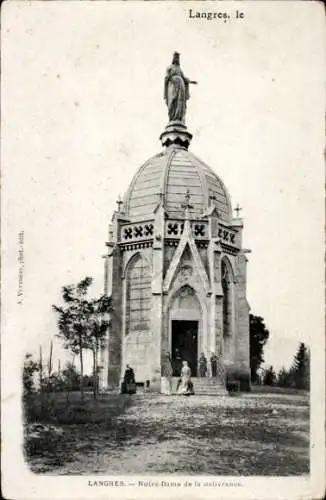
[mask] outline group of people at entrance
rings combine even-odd
[[[164,394],[172,394],[172,377],[174,376],[178,377],[177,385],[175,390],[176,394],[185,395],[189,396],[194,394],[194,390],[193,383],[191,379],[191,369],[186,360],[182,360],[180,353],[177,348],[172,362],[169,351],[166,354],[162,366],[162,375],[161,392]],[[127,365],[121,388],[121,393],[128,394],[132,394],[136,393],[136,384],[134,370],[128,365]],[[203,352],[201,353],[198,362],[198,371],[200,377],[206,377],[208,372],[207,360]],[[212,378],[217,376],[218,357],[213,352],[210,357],[211,373]]]
[[[206,377],[208,372],[207,361],[206,357],[205,357],[204,353],[201,353],[199,359],[198,365],[199,371],[199,376],[202,377]],[[211,353],[210,359],[211,371],[211,376],[216,378],[217,374],[218,357],[215,353]]]
[[[173,390],[172,385],[172,377],[174,376],[179,377],[175,391],[176,394],[187,395],[194,395],[194,388],[191,379],[191,369],[186,360],[182,360],[181,356],[177,348],[172,361],[169,353],[167,352],[164,359],[162,369],[162,383],[161,392],[165,394],[171,394]],[[200,377],[206,377],[208,374],[207,360],[203,352],[201,353],[198,362],[198,371]],[[217,374],[218,358],[215,353],[211,353],[210,359],[211,371],[211,376],[216,378]]]
[[[191,380],[191,370],[189,366],[187,361],[181,359],[181,368],[178,375],[179,377],[176,388],[176,394],[189,396],[194,394],[193,384]],[[172,377],[175,373],[176,367],[173,368],[169,352],[168,354],[167,352],[162,367],[162,379],[161,392],[164,394],[172,394]],[[179,362],[179,360],[176,361]]]
[[[174,354],[172,362],[169,353],[166,353],[166,357],[169,361],[172,367],[173,376],[179,376],[183,365],[182,357],[179,350],[175,348]],[[203,353],[201,353],[198,360],[198,375],[201,377],[206,377],[208,374],[208,366],[207,359]],[[217,377],[218,357],[216,354],[212,352],[210,358],[210,364],[211,370],[210,372],[212,377]]]

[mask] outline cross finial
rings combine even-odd
[[[189,189],[187,189],[185,193],[185,202],[186,203],[182,204],[182,208],[184,208],[188,210],[193,208],[193,207],[190,203],[190,197],[191,197]]]
[[[114,232],[113,234],[113,229],[111,224],[109,224],[109,241],[112,242],[113,240],[113,236]]]
[[[156,195],[158,198],[157,204],[155,209],[154,212],[155,213],[159,207],[163,207],[164,210],[165,204],[165,198],[164,191],[163,193],[161,189],[159,192],[155,193],[155,197]]]
[[[118,199],[116,202],[118,207],[118,212],[121,212],[121,206],[123,203],[123,202],[120,195],[119,194]]]
[[[217,199],[215,194],[212,192],[211,192],[209,196],[210,202],[210,204],[214,204],[212,203],[216,202]]]
[[[185,220],[189,220],[189,210],[193,208],[193,207],[190,203],[190,192],[188,188],[185,193],[185,203],[181,204],[181,208],[185,209],[184,210],[184,214]]]
[[[239,214],[242,209],[239,205],[239,203],[238,203],[234,210],[235,210],[236,214],[237,214],[237,218],[239,218]]]
[[[164,204],[164,193],[162,191],[161,189],[158,193],[155,194],[159,197],[159,202],[162,204]]]

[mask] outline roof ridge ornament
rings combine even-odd
[[[234,210],[236,213],[236,218],[239,218],[240,212],[241,210],[242,212],[242,207],[239,206],[239,203],[237,203],[237,205],[234,209]]]
[[[181,204],[181,208],[184,208],[185,214],[185,219],[189,219],[189,211],[194,208],[193,205],[190,204],[190,198],[191,196],[190,191],[187,187],[187,189],[185,193],[185,203]]]
[[[165,209],[165,193],[161,190],[154,195],[158,197],[158,200],[155,208],[154,209],[154,214],[157,212],[160,207],[162,207],[163,210],[166,214]]]
[[[163,207],[165,203],[165,195],[161,189],[159,193],[156,194],[159,196],[159,200]]]
[[[217,200],[217,199],[216,195],[212,192],[211,191],[209,195],[210,205],[215,205]]]
[[[117,207],[117,211],[120,213],[124,211],[121,208],[122,204],[123,206],[123,201],[120,195],[119,193],[118,198],[116,201]]]

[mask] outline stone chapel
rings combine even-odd
[[[118,201],[118,208],[113,214],[106,245],[104,291],[112,300],[111,325],[101,357],[100,386],[102,390],[118,387],[127,363],[134,369],[137,383],[144,383],[151,390],[160,392],[162,361],[168,351],[173,361],[177,353],[187,360],[194,378],[198,377],[198,359],[203,352],[208,360],[208,379],[212,377],[209,358],[215,352],[223,369],[216,378],[216,384],[225,385],[224,373],[240,372],[250,377],[249,347],[249,308],[246,296],[246,278],[247,252],[242,246],[243,223],[239,216],[233,217],[231,199],[225,186],[214,170],[189,150],[192,137],[185,123],[186,101],[189,97],[189,83],[193,83],[182,74],[178,56],[175,56],[165,78],[165,95],[170,120],[160,137],[162,150],[143,164],[136,172],[123,199]]]

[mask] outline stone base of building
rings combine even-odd
[[[193,379],[194,391],[196,395],[209,396],[227,396],[228,392],[226,389],[225,385],[221,382],[215,377],[198,377]]]
[[[107,384],[104,385],[104,390],[106,389],[110,390],[119,388],[120,386],[120,367],[113,367],[108,369],[108,375]]]
[[[192,381],[195,395],[206,396],[227,396],[228,394],[224,383],[216,377],[194,377],[191,379]],[[160,393],[165,394],[176,395],[179,379],[180,381],[179,377],[172,377],[170,387],[168,387],[168,381],[162,376],[161,389]]]

